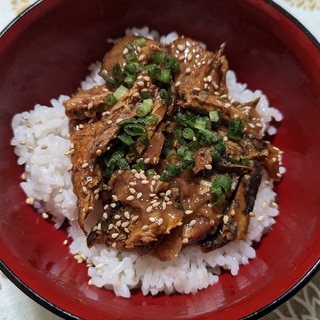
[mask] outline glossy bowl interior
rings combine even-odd
[[[261,316],[289,297],[309,279],[319,267],[320,221],[320,199],[316,194],[319,185],[320,135],[320,63],[319,44],[309,38],[304,29],[269,1],[244,0],[219,1],[165,0],[153,2],[141,0],[104,1],[104,0],[39,1],[37,6],[23,14],[0,38],[0,131],[1,139],[0,166],[0,250],[1,268],[21,289],[43,305],[63,317],[73,319],[135,319],[190,319],[228,319]],[[261,88],[269,98],[271,105],[278,107],[284,116],[273,143],[284,150],[284,162],[287,172],[277,190],[279,195],[280,215],[275,226],[257,248],[257,258],[241,268],[238,276],[222,275],[218,284],[193,295],[182,295],[146,297],[136,292],[130,300],[117,297],[105,290],[89,287],[85,265],[79,265],[68,253],[68,248],[62,245],[66,235],[63,230],[56,230],[25,204],[25,197],[19,185],[22,168],[18,166],[10,142],[12,135],[10,124],[13,114],[32,108],[36,102],[47,104],[50,99],[62,93],[71,95],[87,73],[87,65],[101,58],[109,46],[107,39],[122,36],[126,27],[145,25],[165,33],[175,30],[180,33],[205,42],[212,51],[223,42],[227,42],[226,54],[231,68],[236,71],[239,81],[248,83],[251,89]]]

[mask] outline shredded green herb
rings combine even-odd
[[[231,120],[230,120],[229,124],[228,133],[228,138],[233,141],[239,141],[242,139],[244,130],[245,128],[245,123],[243,119],[236,118]]]
[[[215,204],[220,204],[224,202],[226,198],[227,193],[230,191],[231,185],[231,179],[229,175],[230,174],[224,173],[226,174],[221,174],[216,176],[216,177],[212,183],[210,190],[212,197],[212,202]]]

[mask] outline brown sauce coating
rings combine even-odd
[[[212,250],[236,239],[245,239],[251,213],[263,171],[267,172],[269,178],[278,181],[280,177],[281,151],[268,142],[262,140],[260,117],[255,109],[259,100],[241,104],[230,99],[226,84],[227,60],[223,53],[225,43],[215,52],[211,52],[192,39],[180,37],[169,45],[163,45],[156,41],[130,36],[119,41],[104,57],[100,72],[107,84],[87,90],[79,90],[74,96],[64,103],[67,115],[70,119],[70,137],[72,144],[72,180],[77,200],[79,223],[84,230],[85,220],[95,209],[95,202],[99,199],[103,204],[99,219],[87,235],[88,247],[100,242],[126,251],[136,247],[143,252],[150,252],[161,260],[174,259],[185,245],[197,244],[204,250]],[[119,97],[119,88],[124,90]]]

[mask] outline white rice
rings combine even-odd
[[[236,277],[240,266],[248,263],[250,259],[255,258],[256,254],[253,243],[260,240],[263,234],[267,232],[275,222],[275,218],[279,212],[274,200],[276,196],[272,181],[268,181],[264,178],[259,189],[256,202],[253,211],[256,215],[251,218],[246,241],[231,242],[221,248],[205,254],[196,246],[188,247],[182,250],[177,259],[170,261],[162,262],[149,255],[140,255],[134,251],[126,252],[120,252],[113,248],[107,248],[101,245],[88,249],[85,236],[77,223],[76,197],[73,192],[69,168],[71,161],[68,152],[70,146],[68,121],[62,103],[69,96],[61,96],[57,99],[52,99],[50,107],[36,105],[33,110],[15,115],[12,121],[14,136],[11,143],[18,157],[18,164],[25,166],[25,178],[21,185],[28,199],[28,203],[33,204],[40,213],[48,212],[55,217],[55,225],[58,229],[66,218],[70,221],[70,227],[67,234],[73,239],[70,245],[70,253],[84,258],[84,262],[92,266],[87,269],[90,277],[90,284],[112,290],[116,295],[129,298],[133,288],[140,288],[144,295],[150,294],[155,295],[161,292],[168,294],[176,292],[187,294],[203,289],[217,282],[222,269],[229,270]],[[241,102],[246,102],[260,96],[260,100],[257,109],[262,119],[263,129],[270,134],[274,134],[277,130],[269,124],[272,119],[279,121],[283,118],[278,110],[270,106],[266,97],[259,91],[250,91],[245,84],[238,83],[234,72],[228,70],[227,79],[227,84],[230,96]],[[90,65],[90,74],[81,84],[82,89],[87,89],[96,84],[103,84],[104,80],[97,74],[99,64]],[[138,34],[159,39],[158,33],[147,28],[126,30],[126,34]],[[164,42],[170,42],[178,36],[175,32],[160,38]]]

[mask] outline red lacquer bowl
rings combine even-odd
[[[41,1],[25,12],[0,36],[0,127],[1,137],[0,168],[1,172],[0,231],[0,247],[1,269],[23,291],[44,306],[61,316],[71,319],[219,319],[254,318],[264,315],[291,296],[308,281],[319,268],[320,242],[320,199],[318,195],[320,176],[319,172],[320,156],[320,46],[300,24],[270,1],[243,0],[219,1],[166,0],[156,1],[55,0],[51,1]],[[85,265],[78,265],[62,244],[66,236],[63,230],[56,230],[25,204],[25,197],[19,185],[22,168],[18,166],[10,142],[12,134],[10,124],[12,116],[18,112],[31,109],[36,102],[48,104],[50,98],[57,97],[60,93],[71,94],[87,73],[87,65],[100,58],[109,47],[107,39],[121,37],[126,27],[141,27],[145,25],[158,30],[163,34],[175,30],[179,33],[204,41],[212,51],[223,42],[227,42],[226,52],[231,68],[237,72],[238,80],[247,83],[251,89],[261,88],[269,98],[271,105],[279,107],[284,116],[273,144],[284,150],[284,162],[287,172],[277,190],[279,195],[280,215],[275,226],[257,248],[257,258],[241,268],[238,276],[222,275],[218,284],[196,294],[151,297],[136,293],[130,300],[116,297],[111,292],[87,286],[88,278]]]

